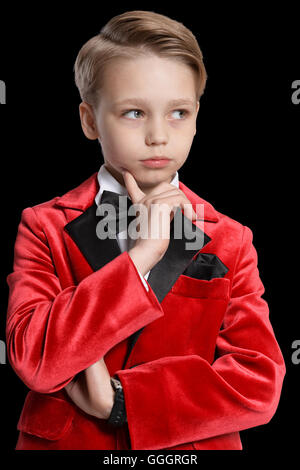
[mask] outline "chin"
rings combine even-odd
[[[140,176],[142,177],[137,176],[136,180],[140,185],[148,188],[155,186],[161,183],[162,182],[167,181],[169,178],[169,176],[161,173],[160,175],[157,173],[152,174],[154,173],[147,175],[147,177]]]

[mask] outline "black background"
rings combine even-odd
[[[292,342],[300,337],[300,324],[297,297],[299,280],[295,267],[299,264],[298,245],[298,175],[300,106],[292,103],[292,82],[300,79],[299,12],[293,3],[262,8],[258,4],[218,5],[215,1],[209,8],[200,2],[189,2],[169,4],[161,2],[123,2],[110,8],[99,2],[66,6],[47,2],[34,7],[29,5],[9,9],[1,6],[2,12],[0,79],[6,82],[7,104],[0,107],[1,161],[1,296],[0,339],[5,340],[5,327],[8,291],[6,277],[12,270],[14,242],[22,210],[62,194],[75,187],[99,169],[103,161],[99,142],[87,140],[81,129],[78,108],[80,97],[74,83],[73,66],[80,47],[102,27],[111,17],[129,10],[149,10],[164,14],[185,24],[195,35],[203,53],[208,79],[197,120],[197,131],[188,160],[179,172],[180,180],[221,212],[251,228],[258,255],[260,275],[266,290],[264,297],[269,302],[271,322],[286,362],[287,371],[278,410],[269,424],[240,432],[245,454],[254,454],[263,450],[268,454],[277,451],[297,452],[300,411],[297,388],[300,365],[291,364]],[[16,375],[8,362],[0,367],[1,395],[1,449],[13,452],[17,438],[16,425],[28,390]]]

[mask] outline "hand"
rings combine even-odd
[[[66,392],[75,404],[86,413],[97,417],[101,419],[107,419],[110,415],[113,405],[115,392],[112,387],[110,380],[110,375],[103,358],[81,372],[77,378],[69,383],[65,388]]]
[[[147,209],[142,211],[138,214],[140,223],[137,227],[137,232],[141,235],[137,238],[134,246],[129,253],[139,270],[145,275],[163,256],[169,246],[170,238],[170,224],[178,207],[182,208],[185,216],[191,220],[197,219],[197,215],[193,209],[192,204],[182,191],[178,189],[173,185],[163,182],[158,185],[146,195],[139,187],[133,175],[125,169],[122,173],[125,185],[133,204],[139,206],[143,206]],[[147,256],[147,263],[145,259],[145,253]]]

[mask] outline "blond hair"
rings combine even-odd
[[[133,59],[140,55],[154,54],[160,57],[169,58],[180,61],[190,67],[194,72],[196,79],[196,96],[198,101],[205,90],[207,75],[203,60],[203,56],[196,38],[190,30],[181,23],[166,16],[150,11],[135,10],[126,12],[114,17],[101,29],[99,34],[91,38],[83,45],[78,54],[74,66],[75,82],[82,100],[93,106],[98,105],[103,84],[104,71],[107,64],[117,58],[126,58]]]

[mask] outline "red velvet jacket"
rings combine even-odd
[[[100,240],[95,234],[96,219],[93,203],[99,187],[96,173],[79,186],[62,196],[23,210],[16,239],[13,272],[8,275],[9,295],[6,336],[9,361],[16,373],[29,389],[18,424],[19,436],[16,449],[242,449],[239,431],[269,422],[277,409],[285,373],[285,363],[270,323],[267,302],[261,298],[264,290],[257,267],[257,255],[252,243],[252,233],[249,228],[220,213],[180,182],[179,187],[193,204],[204,204],[204,222],[201,227],[205,234],[202,250],[184,250],[184,240],[170,240],[170,247],[161,261],[153,268],[148,279],[149,293],[145,288],[134,264],[126,251],[121,254],[116,240]],[[106,421],[87,415],[74,404],[63,389],[75,376],[104,356],[111,377],[117,373],[123,385],[128,422],[121,428],[114,429]]]

